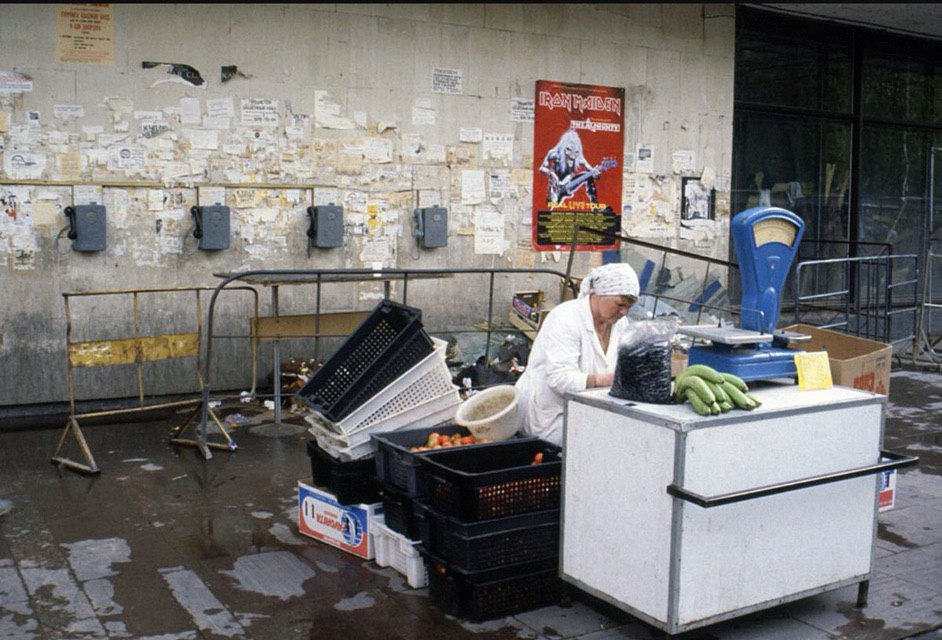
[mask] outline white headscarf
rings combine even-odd
[[[616,295],[631,296],[637,299],[640,294],[640,287],[638,278],[634,270],[630,265],[623,263],[611,263],[593,269],[583,280],[580,288],[579,297],[586,297],[591,294],[602,295]]]

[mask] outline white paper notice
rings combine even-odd
[[[483,140],[483,155],[485,160],[491,159],[509,162],[512,158],[514,137],[512,134],[485,134]]]
[[[207,109],[207,116],[214,118],[235,118],[234,104],[232,98],[218,98],[216,99],[207,99],[206,103]]]
[[[474,215],[475,238],[475,254],[502,254],[505,248],[504,237],[504,218],[502,214],[490,207],[478,207]]]
[[[484,202],[486,197],[485,174],[484,170],[462,170],[461,195],[461,204],[478,204]]]
[[[432,107],[430,101],[424,100],[414,102],[412,110],[412,125],[436,125],[436,112]]]
[[[459,133],[459,141],[463,143],[478,143],[482,141],[483,137],[483,133],[481,128],[469,127],[461,127]]]
[[[678,150],[672,153],[672,171],[675,173],[689,173],[694,171],[695,163],[695,153],[691,150]]]
[[[206,129],[221,130],[228,130],[230,127],[230,119],[226,117],[219,118],[210,116],[203,116],[202,126]]]
[[[111,150],[107,165],[109,170],[141,171],[145,168],[146,160],[146,152],[142,147],[136,146],[119,146]]]
[[[446,160],[446,150],[445,145],[437,144],[430,144],[427,149],[426,158],[429,163],[444,163]]]
[[[489,197],[491,201],[499,200],[510,195],[511,184],[509,171],[498,171],[489,175]]]
[[[516,98],[512,98],[511,105],[511,120],[515,122],[533,122],[535,119],[535,103],[533,99]]]
[[[341,202],[339,189],[330,187],[319,187],[314,189],[313,201],[315,206],[335,205]]]
[[[392,146],[391,141],[378,138],[368,138],[364,140],[363,149],[364,157],[367,162],[374,163],[388,163],[392,161]]]
[[[315,126],[319,128],[348,130],[356,127],[355,123],[348,118],[341,116],[341,106],[329,99],[329,95],[327,91],[315,91]]]
[[[654,149],[653,145],[647,145],[639,144],[636,148],[636,173],[654,173]]]
[[[149,189],[147,192],[147,196],[148,210],[153,211],[160,211],[164,209],[165,193],[162,189]]]
[[[432,81],[432,92],[454,95],[459,95],[463,94],[463,71],[459,69],[433,68]]]
[[[102,187],[99,185],[84,185],[76,184],[73,188],[73,198],[74,204],[78,205],[99,204],[103,203],[102,194]],[[114,190],[114,194],[121,193],[126,195],[127,191],[119,190]],[[115,205],[115,209],[122,209],[119,205],[116,200]]]
[[[226,191],[225,187],[200,187],[198,190],[198,202],[200,206],[224,205],[226,201]]]
[[[196,149],[215,150],[219,148],[218,137],[218,131],[214,130],[186,130],[184,135],[189,139],[192,148]]]
[[[0,93],[16,93],[31,92],[33,89],[33,82],[30,76],[19,72],[13,71],[0,70]]]
[[[188,97],[180,98],[179,108],[180,112],[180,122],[183,124],[200,124],[202,119],[200,102],[198,98]]]
[[[424,208],[436,206],[440,206],[442,203],[441,195],[440,191],[432,189],[427,189],[418,191],[418,203],[420,208]]]
[[[75,119],[84,117],[85,113],[84,105],[54,105],[54,117],[62,119]]]
[[[46,166],[46,154],[16,151],[8,149],[4,154],[3,163],[5,173],[12,179],[33,180],[41,179],[44,170]]]
[[[249,98],[241,100],[241,125],[249,127],[257,126],[268,127],[273,127],[279,125],[279,108],[278,101],[273,99]]]

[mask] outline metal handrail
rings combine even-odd
[[[844,471],[832,473],[740,491],[711,496],[704,496],[675,484],[667,486],[667,493],[677,498],[697,505],[704,508],[711,508],[832,483],[864,476],[877,474],[918,464],[918,458],[884,450],[880,450],[881,459],[886,458],[888,461]]]

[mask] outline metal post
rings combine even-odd
[[[276,336],[273,342],[274,376],[274,424],[280,425],[282,420],[281,409],[281,377],[280,354],[280,337]],[[279,287],[275,283],[272,287],[272,315],[276,320],[279,316]]]
[[[495,273],[491,270],[489,280],[489,295],[488,306],[487,329],[487,339],[485,349],[485,367],[489,362],[489,352],[491,335],[494,289],[494,281]]]

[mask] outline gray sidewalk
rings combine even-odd
[[[48,461],[60,435],[59,428],[0,433],[0,495],[14,499],[15,510],[0,519],[0,639],[69,640],[83,638],[138,638],[148,640],[188,640],[202,638],[304,639],[319,638],[394,638],[642,640],[661,637],[661,632],[579,592],[570,608],[553,606],[478,625],[443,614],[424,590],[411,590],[399,574],[298,535],[296,482],[311,475],[302,437],[272,438],[253,436],[242,426],[232,432],[241,448],[235,454],[218,453],[207,463],[192,449],[170,447],[166,442],[170,427],[183,422],[183,413],[156,421],[87,427],[85,432],[103,474],[90,478],[51,466]],[[942,374],[902,370],[893,374],[886,427],[886,448],[919,456],[921,463],[898,474],[896,508],[880,515],[876,559],[867,608],[855,609],[855,585],[678,636],[697,640],[891,640],[910,637],[942,640],[942,522],[942,427],[937,416],[942,405]],[[221,413],[248,413],[243,405]]]

